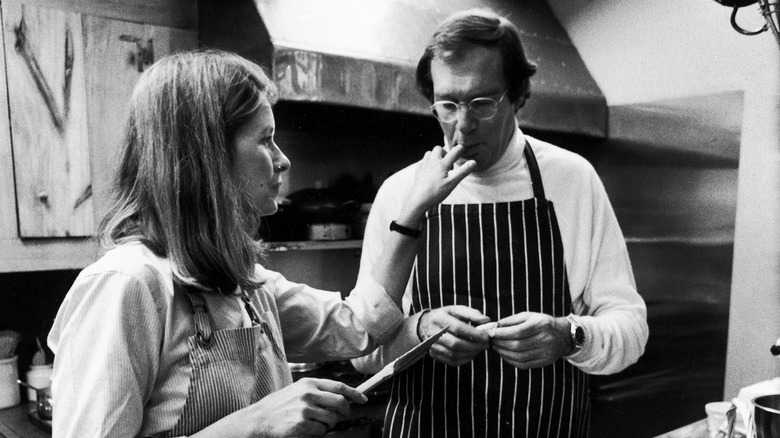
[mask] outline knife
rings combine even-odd
[[[398,373],[406,369],[423,357],[434,343],[448,330],[449,326],[442,329],[438,332],[393,361],[387,365],[380,371],[357,387],[356,389],[364,394],[372,389],[385,380]]]

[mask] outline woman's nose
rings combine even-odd
[[[282,173],[290,169],[291,163],[287,156],[280,150],[278,150],[278,154],[275,158],[275,168],[278,173]]]

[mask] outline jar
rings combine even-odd
[[[20,396],[19,385],[17,382],[18,377],[17,362],[18,356],[13,356],[5,359],[0,359],[0,409],[18,405],[20,402]]]
[[[26,375],[26,380],[29,385],[39,389],[48,388],[51,386],[52,372],[52,364],[46,364],[44,365],[31,365],[29,370]],[[28,401],[37,401],[37,395],[35,390],[28,387],[27,390]]]

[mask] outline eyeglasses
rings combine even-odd
[[[507,89],[498,100],[492,98],[480,97],[473,99],[468,103],[443,100],[435,102],[429,107],[434,115],[441,123],[451,123],[456,120],[459,108],[463,106],[470,112],[472,116],[480,120],[488,120],[496,115],[499,103],[504,99],[508,91]]]

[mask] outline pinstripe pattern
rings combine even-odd
[[[560,233],[552,204],[543,198],[536,197],[525,201],[489,204],[440,205],[427,213],[423,236],[414,269],[412,312],[456,304],[466,305],[480,310],[494,320],[525,311],[541,312],[555,316],[564,316],[572,312]],[[590,406],[587,390],[587,376],[562,359],[544,368],[520,370],[504,363],[496,352],[488,350],[466,365],[455,368],[434,361],[428,356],[394,379],[386,412],[384,436],[393,437],[497,437],[502,436],[547,437],[587,437]],[[534,184],[541,183],[538,171],[528,159]],[[543,195],[543,189],[535,189],[534,193]]]
[[[198,332],[211,332],[211,343],[207,347],[200,342],[196,335],[189,337],[190,357],[192,369],[187,399],[180,417],[170,436],[183,436],[192,434],[226,416],[259,400],[273,392],[293,382],[284,353],[275,342],[281,342],[281,335],[257,313],[254,304],[251,313],[252,319],[261,323],[247,328],[211,331],[207,313],[195,318]],[[198,292],[187,292],[194,304],[199,300]],[[196,314],[201,312],[196,308]]]

